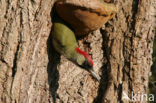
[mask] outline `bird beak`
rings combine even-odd
[[[100,82],[100,79],[98,75],[91,69],[89,69],[89,71],[94,78],[99,82]]]

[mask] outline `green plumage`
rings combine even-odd
[[[84,56],[79,54],[75,49],[77,47],[78,47],[75,35],[74,33],[67,25],[62,19],[57,16],[54,21],[52,33],[53,43],[53,45],[58,52],[62,54],[69,59],[77,64],[81,65],[85,60],[85,57]]]

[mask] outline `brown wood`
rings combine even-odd
[[[122,101],[125,103],[131,102],[127,100],[122,100],[123,92],[127,93],[131,98],[131,92],[138,93],[148,93],[148,79],[152,62],[152,49],[154,37],[153,21],[155,18],[153,17],[154,5],[156,5],[154,0],[113,0],[117,8],[117,13],[115,17],[99,30],[95,31],[82,40],[78,41],[81,49],[83,49],[92,55],[94,63],[94,70],[101,75],[101,79],[100,83],[96,82],[89,74],[88,72],[78,67],[64,57],[59,55],[52,47],[51,38],[52,17],[50,16],[53,14],[52,9],[55,0],[1,0],[0,3],[0,72],[0,103],[94,103],[118,103]]]
[[[87,34],[98,29],[103,25],[109,20],[113,18],[116,13],[116,9],[114,5],[109,3],[105,3],[104,1],[96,0],[87,0],[89,1],[83,0],[58,0],[56,3],[56,11],[57,11],[59,16],[63,18],[65,21],[69,23],[74,30],[75,34],[78,36],[86,35]]]

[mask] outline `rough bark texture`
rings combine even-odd
[[[122,100],[123,92],[126,92],[131,97],[131,92],[138,93],[148,93],[148,79],[152,62],[152,56],[151,58],[154,35],[152,12],[156,9],[152,6],[156,4],[156,0],[114,0],[117,10],[117,14],[114,19],[110,21],[100,29],[90,34],[85,38],[79,41],[80,48],[92,54],[94,65],[94,70],[101,75],[101,79],[100,83],[96,82],[89,74],[88,72],[80,68],[60,55],[53,49],[51,41],[51,29],[52,23],[51,19],[53,3],[56,1],[52,0],[1,0],[0,3],[0,103],[68,103],[90,103],[94,102],[101,103],[117,103],[123,101],[123,103],[128,103],[132,101],[128,100]]]

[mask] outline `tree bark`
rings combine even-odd
[[[51,39],[52,15],[52,8],[55,1],[53,0],[5,0],[1,0],[0,3],[0,99],[0,103],[73,103],[117,103],[121,102],[126,103],[133,102],[130,100],[122,99],[124,92],[131,98],[133,93],[136,94],[140,93],[145,94],[148,92],[148,79],[152,62],[152,51],[154,36],[154,28],[153,23],[155,19],[152,14],[155,10],[154,5],[156,5],[156,0],[129,0],[125,1],[121,0],[113,0],[117,8],[117,13],[115,17],[99,30],[95,31],[84,38],[78,41],[80,48],[86,51],[92,55],[94,63],[94,69],[101,77],[100,83],[96,82],[90,75],[88,72],[80,68],[68,60],[63,56],[59,55],[53,48]]]

